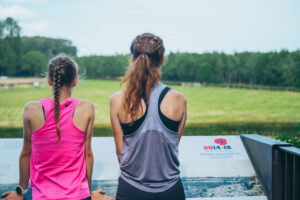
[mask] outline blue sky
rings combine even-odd
[[[278,51],[282,49],[295,50],[300,48],[300,0],[147,0],[27,0],[0,0],[0,20],[12,15],[22,27],[22,35],[30,36],[37,35],[69,39],[78,47],[78,55],[129,53],[129,46],[133,38],[138,34],[145,32],[151,32],[160,36],[164,41],[167,52],[209,52],[214,51],[230,53],[245,51]]]

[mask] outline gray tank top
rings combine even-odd
[[[180,176],[178,154],[178,133],[171,130],[166,127],[161,120],[159,114],[159,107],[158,103],[160,94],[167,85],[158,82],[151,90],[147,114],[145,119],[137,130],[133,134],[123,136],[123,147],[120,162],[121,178],[128,183],[141,190],[148,192],[163,192],[170,188],[179,180]]]

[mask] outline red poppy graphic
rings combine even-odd
[[[218,144],[222,146],[227,144],[227,140],[223,138],[218,138],[213,141],[217,144]]]

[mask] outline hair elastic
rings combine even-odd
[[[139,55],[144,54],[148,55],[150,53],[143,51],[139,53],[141,54]]]

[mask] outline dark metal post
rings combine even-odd
[[[284,154],[285,162],[284,161],[285,177],[284,182],[280,183],[285,187],[284,195],[285,193],[285,200],[299,200],[300,198],[300,150],[299,148],[291,147],[279,147],[279,150]]]
[[[285,158],[278,148],[282,146],[290,146],[290,144],[255,134],[242,134],[241,138],[247,151],[254,168],[258,177],[262,184],[268,199],[273,200],[283,200],[286,188],[281,183],[284,182],[285,172],[284,158]]]

